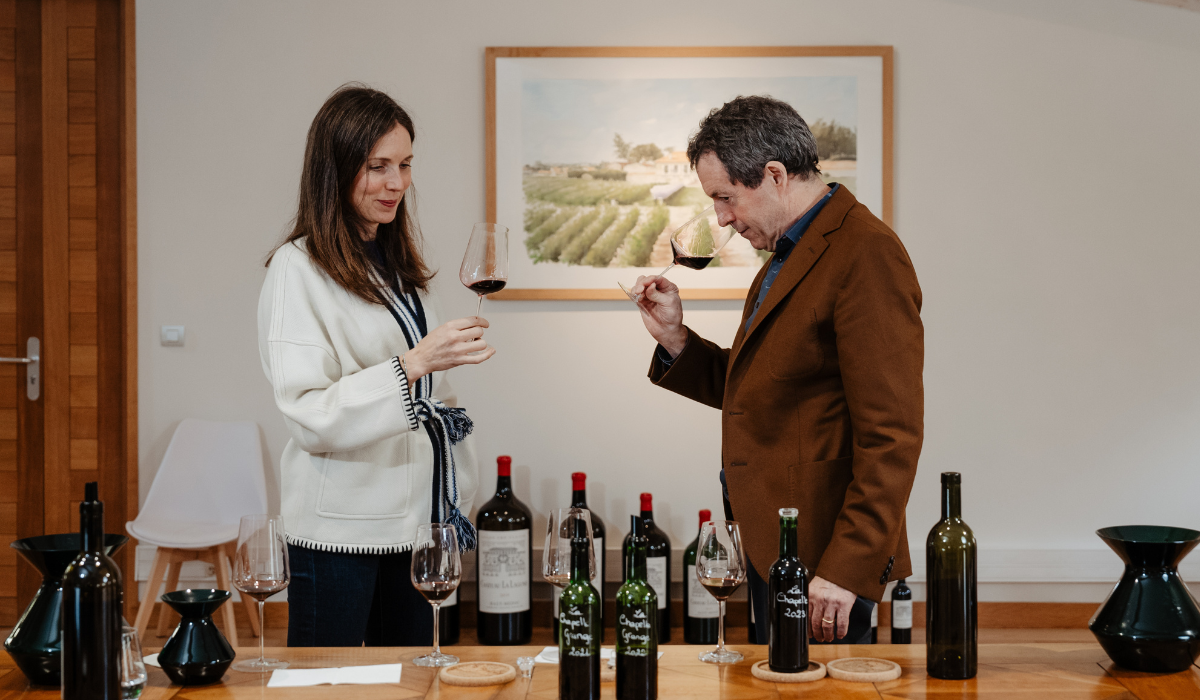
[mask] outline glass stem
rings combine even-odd
[[[483,295],[478,295],[477,311],[476,316],[479,316],[479,314],[481,310],[481,306]]]
[[[725,600],[719,600],[719,616],[718,639],[718,645],[717,650],[719,654],[725,651],[724,638]]]
[[[674,262],[673,262],[667,266],[659,275],[661,278],[661,276],[665,276],[668,271],[674,267],[676,263]]]
[[[436,656],[440,655],[439,632],[439,612],[440,604],[436,602],[433,605],[433,613],[434,617],[433,624],[433,655]]]
[[[265,638],[264,615],[264,600],[258,600],[258,609],[260,625],[259,626],[260,650],[260,663],[265,663]]]

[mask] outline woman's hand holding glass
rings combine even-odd
[[[489,346],[482,338],[485,329],[489,327],[488,321],[482,317],[472,316],[450,321],[434,329],[413,348],[405,353],[403,357],[407,377],[410,382],[436,371],[443,371],[465,364],[480,364],[495,355],[496,349]]]

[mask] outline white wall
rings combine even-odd
[[[263,429],[272,463],[287,439],[256,354],[255,310],[265,255],[284,231],[293,211],[306,127],[328,93],[344,81],[361,80],[388,91],[410,109],[418,127],[416,172],[420,216],[446,312],[459,316],[473,312],[474,298],[454,278],[472,222],[484,219],[484,47],[491,45],[770,45],[887,44],[895,46],[895,224],[914,261],[925,295],[927,411],[925,449],[908,513],[917,561],[927,528],[938,518],[938,472],[963,471],[965,512],[997,581],[1106,581],[1120,572],[1115,556],[1083,551],[1072,565],[1069,553],[1100,548],[1096,527],[1141,522],[1200,527],[1200,364],[1195,359],[1200,340],[1200,165],[1200,13],[1128,0],[781,0],[629,2],[324,2],[211,0],[201,3],[147,2],[138,5],[140,448],[143,497],[176,423],[184,417],[255,420]],[[653,344],[630,305],[621,302],[486,302],[495,359],[452,375],[474,420],[481,455],[513,454],[518,490],[533,509],[543,512],[568,498],[570,471],[590,473],[590,503],[623,533],[640,490],[656,494],[656,513],[679,544],[694,537],[697,508],[719,509],[719,414],[651,386],[645,377]],[[687,322],[707,337],[728,343],[735,332],[739,302],[687,303]],[[186,324],[187,347],[160,348],[157,331],[162,324]],[[1012,595],[1062,598],[1052,591]],[[1040,564],[1050,554],[1058,573]]]

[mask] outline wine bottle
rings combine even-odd
[[[573,490],[571,506],[589,510],[592,524],[593,550],[597,558],[595,575],[591,581],[601,597],[601,609],[605,598],[604,573],[606,569],[607,556],[604,547],[606,530],[603,522],[595,511],[591,511],[587,506],[586,493],[586,472],[573,472],[572,477]],[[552,623],[554,639],[557,641],[559,637],[558,603],[561,592],[557,587],[553,587],[553,600],[552,609],[554,617]],[[604,624],[602,608],[601,613],[601,630]]]
[[[639,516],[631,516],[631,544],[625,556],[626,578],[616,595],[616,696],[618,700],[657,700],[657,596],[646,580],[646,567],[648,539],[644,532],[644,524]]]
[[[658,641],[662,643],[670,642],[670,610],[669,606],[670,564],[670,542],[666,534],[654,523],[653,516],[652,496],[649,492],[640,494],[641,508],[640,515],[644,523],[648,540],[647,551],[647,580],[657,595],[659,612]],[[631,544],[631,538],[628,534],[623,543],[623,551],[627,554]],[[622,577],[627,576],[625,557],[623,561]]]
[[[457,587],[446,600],[440,604],[438,609],[439,621],[439,645],[450,645],[457,644],[460,639],[460,625],[461,619]]]
[[[872,608],[870,621],[871,625],[870,644],[878,644],[878,604],[874,604]]]
[[[564,700],[598,700],[600,696],[601,598],[589,580],[591,565],[586,527],[581,521],[576,521],[577,526],[571,541],[571,578],[561,593],[559,603],[559,615],[561,630],[559,637],[559,699]]]
[[[912,601],[912,591],[906,584],[905,579],[899,579],[891,594],[891,644],[911,644],[912,640],[913,606]]]
[[[960,680],[975,677],[977,670],[977,554],[975,537],[961,516],[961,474],[953,472],[946,472],[941,474],[942,492],[942,520],[933,527],[927,539],[926,565],[927,602],[926,607],[927,673],[938,679]]]
[[[98,482],[88,482],[85,486],[85,496],[79,507],[82,550],[67,568],[62,579],[61,646],[61,665],[62,699],[67,700],[120,700],[122,694],[119,671],[122,627],[122,578],[119,566],[104,553],[104,528],[103,505],[98,499]]]
[[[528,508],[515,497],[511,482],[511,457],[501,455],[497,460],[497,485],[495,494],[478,513],[476,527],[478,535],[476,589],[476,598],[478,602],[477,629],[479,643],[486,645],[521,645],[530,643],[532,632],[531,591],[532,565],[532,515]]]
[[[684,635],[684,642],[690,644],[713,644],[717,642],[718,628],[719,602],[703,588],[695,568],[699,538],[694,539],[687,547],[683,555]],[[710,510],[699,510],[700,525],[712,519]]]
[[[767,606],[768,630],[768,664],[771,671],[783,673],[796,673],[806,671],[809,665],[808,602],[807,596],[808,574],[804,564],[798,559],[797,534],[798,508],[783,508],[778,511],[780,517],[779,556],[769,570]]]

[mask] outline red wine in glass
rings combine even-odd
[[[460,282],[479,296],[476,315],[479,314],[483,296],[498,292],[505,287],[508,274],[508,227],[490,223],[476,223],[473,228],[460,270]]]
[[[713,255],[702,256],[688,255],[678,244],[675,240],[672,240],[673,264],[680,265],[691,269],[698,270],[704,269],[713,259]]]
[[[488,279],[475,282],[468,285],[468,289],[481,296],[495,293],[501,291],[506,285],[506,280],[498,279]]]

